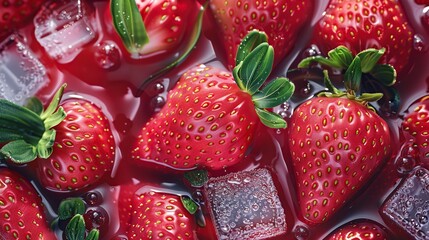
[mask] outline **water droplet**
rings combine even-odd
[[[95,57],[95,59],[98,65],[102,68],[107,70],[111,70],[115,69],[120,66],[121,60],[121,53],[119,49],[114,42],[106,41],[101,43],[96,46]]]
[[[401,174],[406,174],[408,173],[415,167],[416,163],[415,159],[408,157],[400,157],[396,159],[395,164],[397,168],[397,172]]]
[[[309,229],[304,226],[298,225],[298,227],[297,225],[293,231],[294,234],[296,239],[299,240],[303,240],[308,239],[309,235]]]
[[[321,55],[321,53],[317,46],[315,45],[311,45],[310,47],[304,50],[303,55],[304,58],[314,56]]]
[[[423,25],[426,29],[428,32],[429,30],[429,6],[423,9],[423,13],[421,17],[421,21]]]
[[[413,46],[416,51],[423,52],[427,51],[427,47],[425,42],[422,36],[417,34],[415,35],[414,36]]]
[[[164,106],[166,101],[165,101],[164,97],[160,96],[155,96],[155,97],[151,99],[150,105],[154,112],[156,112],[160,111],[163,106]]]

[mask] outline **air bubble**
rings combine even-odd
[[[97,48],[95,52],[95,59],[98,65],[102,68],[108,70],[113,70],[119,67],[121,63],[121,53],[119,49],[114,42],[106,41],[97,45],[96,48]]]

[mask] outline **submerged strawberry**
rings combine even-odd
[[[265,32],[268,37],[268,43],[273,46],[275,50],[274,65],[283,59],[293,48],[298,37],[299,32],[310,17],[313,11],[313,1],[309,0],[290,0],[268,1],[246,0],[233,1],[217,0],[210,1],[210,6],[218,25],[221,36],[220,40],[226,53],[228,69],[232,69],[235,65],[235,58],[239,44],[246,35],[248,31],[256,29]]]
[[[413,140],[413,144],[416,149],[418,149],[419,161],[428,168],[429,166],[429,96],[425,96],[416,103],[412,105],[409,109],[409,113],[404,117],[404,121],[402,124],[402,129],[405,135],[409,138]]]
[[[0,239],[44,239],[49,240],[56,239],[54,234],[49,228],[45,214],[41,198],[30,182],[25,179],[17,173],[5,168],[0,168]]]
[[[119,201],[119,212],[121,220],[121,224],[124,228],[125,233],[129,239],[196,239],[195,231],[196,225],[194,216],[191,214],[195,213],[197,206],[193,201],[186,197],[182,197],[172,194],[153,191],[141,186],[128,186],[126,185],[121,188],[121,198]]]
[[[170,54],[175,53],[185,40],[187,41],[197,23],[197,16],[201,8],[200,4],[195,0],[182,0],[178,1],[166,0],[154,0],[150,1],[144,0],[111,0],[110,14],[106,15],[111,19],[107,22],[113,23],[118,33],[121,37],[125,45],[130,53],[138,54],[140,58],[145,58],[163,54]]]
[[[40,182],[45,188],[58,191],[69,191],[81,189],[96,182],[111,171],[113,167],[115,148],[115,143],[106,117],[99,108],[89,101],[81,99],[69,99],[65,101],[58,107],[64,87],[64,85],[57,93],[46,111],[36,99],[32,102],[37,104],[30,106],[31,110],[0,99],[0,104],[2,112],[0,116],[0,122],[7,124],[0,127],[4,134],[0,138],[0,142],[8,143],[0,150],[12,161],[19,164],[27,163],[37,159],[31,167],[36,166],[36,172]]]
[[[273,48],[266,43],[266,37],[262,32],[252,31],[245,39],[241,46],[242,51],[237,58],[241,60],[232,73],[215,68],[201,65],[186,72],[181,78],[174,89],[170,91],[168,101],[159,113],[148,122],[141,132],[134,148],[132,157],[137,160],[152,161],[177,169],[190,169],[200,166],[212,169],[220,169],[235,164],[242,159],[252,140],[255,126],[261,121],[268,126],[280,128],[285,127],[285,121],[278,115],[265,110],[286,101],[292,94],[294,87],[286,78],[278,78],[259,90],[271,71],[273,60]]]
[[[23,26],[31,21],[33,17],[36,13],[41,5],[45,1],[41,0],[25,0],[17,1],[5,0],[1,2],[0,13],[0,41],[9,34],[13,31]]]
[[[369,106],[367,102],[377,100],[382,94],[366,94],[358,95],[361,77],[361,62],[378,62],[373,57],[377,50],[369,50],[368,55],[360,60],[359,56],[355,57],[346,74],[345,78],[346,92],[342,92],[333,86],[329,79],[325,70],[325,84],[331,92],[325,92],[305,102],[296,109],[290,121],[289,135],[289,144],[295,176],[300,209],[305,220],[313,225],[329,220],[345,204],[350,201],[353,197],[370,179],[390,152],[391,139],[388,124]]]
[[[344,45],[348,48],[355,54],[369,48],[386,48],[386,54],[382,57],[382,62],[390,64],[399,72],[408,64],[413,44],[413,31],[408,23],[404,12],[397,0],[364,0],[360,1],[350,0],[331,0],[325,14],[316,26],[314,32],[314,42],[324,54],[340,45]]]
[[[353,221],[345,224],[337,229],[333,232],[328,235],[324,240],[346,240],[350,239],[361,240],[385,240],[389,239],[385,231],[382,226],[375,222],[370,220],[362,219],[358,219],[360,220]]]

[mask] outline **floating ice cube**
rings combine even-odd
[[[58,0],[56,1],[52,0],[44,4],[34,19],[35,33],[36,38],[50,56],[61,63],[67,63],[73,60],[81,51],[85,45],[94,39],[96,35],[91,24],[91,15],[94,11],[82,0]]]
[[[425,240],[429,239],[429,171],[424,168],[419,167],[406,179],[401,184],[385,202],[382,209],[382,214],[387,218],[392,221],[415,239],[420,240]]]
[[[216,230],[219,239],[262,239],[279,235],[286,232],[286,220],[284,211],[270,173],[267,169],[256,169],[256,170],[233,173],[220,177],[210,179],[204,186],[211,214]]]
[[[48,83],[48,79],[46,75],[46,70],[45,68],[34,55],[32,51],[27,46],[23,39],[18,34],[13,34],[7,38],[7,39],[0,43],[0,98],[6,99],[15,103],[23,105],[27,98],[31,97],[43,86]]]

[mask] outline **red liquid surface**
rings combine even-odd
[[[104,183],[89,191],[99,191],[103,197],[102,205],[109,214],[109,226],[100,239],[110,239],[120,233],[116,207],[119,185],[134,180],[141,181],[168,191],[179,191],[184,188],[181,172],[172,173],[153,165],[140,165],[136,167],[130,160],[130,149],[139,131],[150,117],[160,108],[168,90],[172,88],[180,75],[190,67],[202,63],[222,67],[220,49],[212,44],[212,33],[215,32],[209,16],[205,18],[202,35],[196,47],[188,58],[180,65],[166,74],[146,85],[143,91],[138,91],[143,79],[161,67],[143,60],[131,60],[118,38],[112,30],[110,25],[104,23],[107,1],[96,1],[89,3],[94,6],[95,27],[97,35],[71,63],[60,64],[51,59],[36,41],[33,33],[34,27],[28,26],[20,31],[36,55],[47,68],[50,84],[42,89],[37,95],[46,103],[62,83],[68,83],[66,98],[75,94],[91,99],[105,111],[111,123],[117,142],[117,153],[116,166],[112,176],[105,179]],[[402,117],[410,104],[428,93],[429,73],[426,66],[429,61],[429,25],[422,24],[421,18],[424,14],[424,6],[416,5],[412,0],[402,0],[401,2],[417,35],[422,41],[413,51],[412,61],[408,69],[400,73],[396,87],[400,94],[402,101],[397,115],[382,111],[382,115],[390,125],[394,141],[393,156],[364,190],[329,221],[319,226],[308,226],[300,220],[293,176],[287,147],[286,130],[268,130],[264,128],[258,131],[249,154],[240,164],[211,174],[211,176],[219,176],[227,173],[262,167],[268,168],[272,174],[287,216],[287,233],[275,239],[300,239],[294,232],[299,225],[307,229],[308,236],[301,239],[321,239],[339,226],[351,220],[363,218],[375,220],[385,226],[395,239],[404,239],[399,230],[384,222],[379,213],[382,203],[404,176],[398,173],[394,164],[395,157],[400,154],[401,146],[404,142],[399,133]],[[302,38],[297,42],[294,50],[274,71],[273,77],[284,75],[289,67],[296,67],[296,62],[303,57],[311,37],[312,27],[322,15],[328,0],[321,0],[316,3],[316,8],[312,19],[302,31]],[[116,44],[120,52],[118,58],[119,65],[109,71],[98,66],[96,56],[97,46],[106,42]],[[319,81],[295,82],[297,88],[290,107],[286,112],[290,114],[295,107],[321,89]],[[82,194],[82,192],[67,194],[51,192],[41,189],[47,208],[55,210],[59,204],[58,199]],[[206,227],[196,229],[199,239],[217,239],[209,215],[205,213]],[[17,167],[18,171],[28,174],[30,179],[34,178],[25,167]]]

